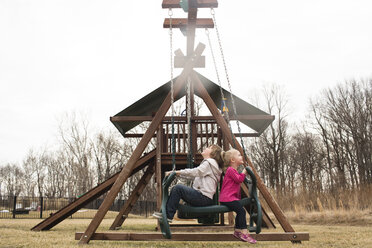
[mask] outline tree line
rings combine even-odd
[[[280,205],[286,205],[292,210],[297,201],[303,201],[307,209],[318,209],[325,206],[329,208],[349,207],[366,208],[371,204],[372,182],[372,80],[352,80],[338,85],[333,88],[322,91],[318,98],[311,100],[307,122],[292,128],[287,120],[286,101],[278,90],[267,90],[265,98],[269,112],[275,115],[276,119],[262,136],[249,143],[250,154],[254,164],[257,166],[264,181],[282,201]]]
[[[245,139],[245,145],[248,155],[265,183],[285,209],[293,209],[300,201],[309,210],[325,207],[348,207],[355,200],[354,206],[366,209],[372,200],[369,195],[372,191],[372,80],[351,80],[322,91],[316,99],[311,99],[307,119],[300,124],[289,121],[289,111],[288,100],[278,86],[273,85],[263,91],[263,104],[260,108],[275,116],[275,120],[260,137]],[[77,197],[108,178],[120,169],[130,157],[139,140],[133,139],[123,139],[117,131],[99,132],[91,134],[87,121],[78,120],[75,114],[64,117],[58,128],[60,145],[56,150],[46,149],[36,152],[31,149],[20,164],[10,163],[0,166],[0,194],[10,196],[16,195],[58,197]],[[119,195],[123,199],[127,198],[143,172],[128,179]],[[155,199],[155,184],[152,180],[140,198]],[[140,124],[133,132],[145,129],[145,124]],[[147,149],[152,149],[156,146],[153,140]],[[350,192],[354,194],[353,198],[347,197]]]

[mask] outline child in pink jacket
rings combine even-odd
[[[252,238],[249,234],[247,229],[246,214],[245,210],[239,201],[241,198],[240,189],[240,185],[244,180],[247,173],[244,168],[243,173],[238,173],[237,168],[238,170],[239,165],[243,164],[243,159],[239,151],[234,149],[230,149],[229,151],[223,153],[224,164],[229,166],[226,171],[221,189],[220,196],[220,203],[228,207],[232,211],[236,212],[234,236],[242,241],[247,242],[254,244],[256,243],[256,240]]]

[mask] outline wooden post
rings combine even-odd
[[[16,210],[17,196],[14,196],[13,199],[13,217],[12,215],[13,219],[15,219],[16,215]]]
[[[162,202],[162,162],[161,155],[164,150],[165,143],[164,138],[165,137],[164,132],[163,126],[164,125],[160,124],[157,132],[157,136],[156,145],[157,145],[156,150],[156,159],[155,170],[156,190],[157,194],[156,201],[156,207],[157,211],[160,211]],[[158,221],[157,224],[157,230],[160,230],[160,225]]]
[[[162,197],[162,180],[161,155],[163,147],[162,145],[163,141],[163,130],[162,125],[160,125],[157,132],[157,137],[156,146],[157,144],[156,153],[156,157],[155,176],[156,182],[157,202],[157,209],[158,211],[161,207]]]
[[[44,208],[43,203],[43,198],[44,197],[40,196],[40,219],[44,218],[42,217],[43,215],[43,206]]]
[[[196,26],[197,10],[194,3],[192,3],[196,0],[190,0],[189,3],[188,17],[187,30],[187,56],[191,56],[193,54],[194,50],[195,30]]]

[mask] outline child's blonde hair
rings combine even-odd
[[[219,166],[219,168],[223,169],[224,163],[222,156],[222,148],[219,146],[215,144],[213,145],[211,145],[210,148],[212,150],[210,154],[210,157],[214,159],[215,159]]]
[[[233,149],[227,150],[229,151],[223,152],[221,153],[223,161],[223,163],[225,167],[229,166],[231,159],[236,153],[240,154],[241,153],[237,150],[232,148]]]

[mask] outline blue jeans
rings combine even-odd
[[[235,228],[238,229],[247,229],[246,216],[246,211],[243,207],[239,201],[232,201],[230,202],[220,202],[220,204],[227,206],[229,209],[235,212],[236,212],[235,224]]]
[[[214,204],[213,200],[204,195],[198,191],[190,187],[184,185],[178,184],[173,187],[169,196],[166,207],[167,214],[167,218],[172,220],[178,208],[180,199],[184,200],[187,203],[193,206],[205,206],[212,205]]]

